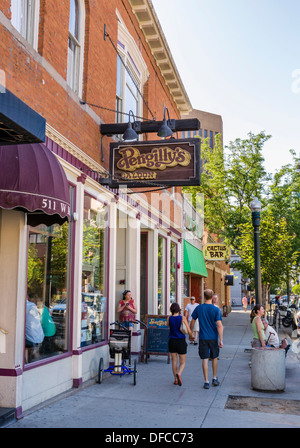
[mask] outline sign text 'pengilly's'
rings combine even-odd
[[[143,181],[144,185],[148,181],[153,181],[157,184],[174,186],[195,185],[200,185],[200,144],[199,139],[193,139],[177,140],[173,140],[155,141],[150,142],[148,141],[128,144],[124,143],[112,143],[110,146],[111,150],[110,157],[110,172],[114,185],[125,183],[131,186],[140,186],[139,182]]]
[[[141,154],[138,148],[130,147],[118,150],[122,157],[117,164],[118,168],[125,171],[134,171],[139,168],[145,168],[153,170],[164,170],[168,167],[176,167],[177,165],[186,166],[190,165],[191,155],[186,151],[179,147],[172,149],[167,146],[160,147],[154,148],[149,153]]]

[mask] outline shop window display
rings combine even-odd
[[[27,281],[26,317],[25,330],[25,363],[29,363],[64,353],[68,350],[69,328],[69,283],[70,227],[67,222],[61,226],[56,224],[51,226],[41,225],[34,227],[28,226],[28,258]]]
[[[170,297],[168,309],[169,309],[172,303],[176,302],[177,288],[176,289],[177,277],[176,273],[177,269],[177,245],[173,242],[171,242],[170,249]]]
[[[106,340],[107,312],[106,287],[106,274],[105,253],[107,220],[107,207],[103,204],[87,194],[85,194],[84,201],[83,243],[82,268],[82,295],[81,330],[81,346],[84,347]]]
[[[165,269],[166,265],[166,241],[164,237],[160,236],[158,236],[158,307],[157,305],[158,313],[159,315],[165,313],[165,285],[166,279],[165,275],[166,273]]]

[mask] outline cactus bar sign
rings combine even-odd
[[[231,251],[230,247],[225,245],[221,243],[209,243],[204,246],[203,254],[205,259],[208,260],[225,260],[229,259],[231,255]]]
[[[110,143],[110,167],[111,183],[108,185],[113,188],[117,188],[121,185],[127,185],[128,187],[167,186],[181,186],[200,185],[200,139],[187,139],[175,140],[165,140],[127,143],[129,142]]]

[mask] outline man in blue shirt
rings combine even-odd
[[[198,306],[192,314],[192,319],[190,325],[191,332],[192,331],[197,318],[199,322],[199,355],[202,360],[202,366],[204,378],[204,388],[209,389],[210,384],[208,380],[208,360],[212,358],[212,364],[213,376],[212,385],[217,386],[220,384],[217,377],[217,373],[219,349],[223,347],[223,333],[222,316],[219,308],[212,304],[213,291],[207,288],[204,292],[205,303]]]

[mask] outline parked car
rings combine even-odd
[[[66,312],[66,307],[67,299],[65,298],[55,305],[54,306],[50,312],[53,320],[56,326],[56,334],[63,337],[64,336]]]

